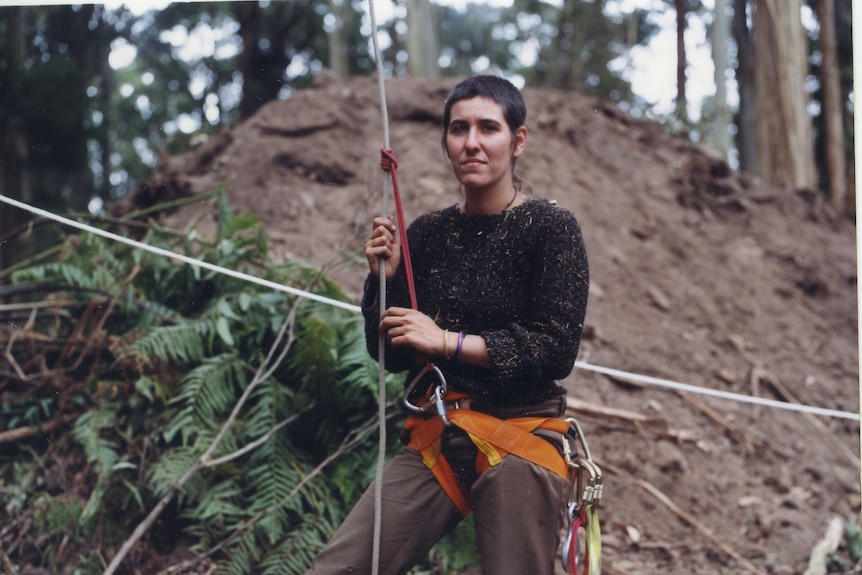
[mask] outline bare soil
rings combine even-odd
[[[830,212],[815,190],[774,189],[731,169],[715,152],[668,135],[660,125],[630,117],[608,102],[569,93],[527,89],[529,142],[518,168],[536,196],[554,199],[577,216],[587,241],[592,281],[581,362],[719,390],[859,413],[855,226]],[[804,573],[810,553],[833,517],[858,520],[860,508],[859,423],[854,421],[686,393],[605,376],[579,367],[565,381],[571,397],[585,404],[576,410],[594,455],[606,470],[601,508],[605,574]],[[219,133],[188,154],[163,158],[158,169],[132,200],[139,206],[225,186],[235,212],[253,211],[267,228],[275,258],[295,258],[324,268],[358,301],[366,269],[361,249],[371,216],[384,210],[379,154],[383,139],[377,78],[338,80],[323,74],[314,86],[286,101],[270,102],[248,121]],[[391,137],[408,220],[459,201],[458,189],[439,144],[442,103],[454,80],[398,79],[386,80]],[[165,219],[164,225],[213,233],[215,213],[202,202],[182,208]]]

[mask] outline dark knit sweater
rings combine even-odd
[[[463,213],[457,205],[421,216],[407,230],[419,310],[433,318],[442,329],[483,336],[493,363],[490,369],[458,363],[453,349],[449,361],[433,359],[445,376],[449,387],[469,394],[489,404],[503,406],[536,404],[566,392],[554,381],[568,376],[576,359],[586,311],[589,282],[587,258],[579,225],[571,213],[544,200],[530,198],[519,206],[496,215],[471,215]],[[362,303],[368,348],[373,357],[378,357],[379,288],[376,277],[367,277]],[[412,381],[414,371],[425,367],[408,348],[386,348],[386,368],[391,371],[412,370],[406,382]],[[411,307],[403,262],[387,286],[387,306]]]

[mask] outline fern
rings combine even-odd
[[[337,527],[324,515],[309,515],[306,520],[278,543],[265,557],[261,562],[259,568],[260,575],[298,575],[306,572],[316,554],[324,547],[329,535]]]
[[[78,507],[85,520],[81,532],[100,532],[104,548],[91,556],[112,555],[135,524],[194,467],[260,367],[297,298],[192,266],[187,266],[86,235],[68,237],[55,261],[16,272],[12,277],[17,286],[45,283],[70,303],[51,318],[37,320],[34,329],[46,339],[90,332],[98,325],[105,334],[105,346],[89,346],[78,370],[59,383],[71,392],[58,398],[49,385],[17,395],[13,384],[5,386],[3,410],[14,411],[22,422],[36,423],[60,413],[82,413],[74,426],[74,448],[90,465],[92,490]],[[312,300],[299,303],[288,360],[255,389],[213,456],[221,457],[266,436],[274,426],[299,414],[304,414],[254,450],[216,467],[203,469],[179,490],[164,521],[180,526],[201,553],[224,541],[227,546],[214,557],[222,573],[302,573],[373,476],[376,441],[359,445],[297,491],[297,487],[322,460],[376,414],[377,367],[365,350],[362,317]],[[343,301],[350,301],[341,288],[315,269],[295,262],[275,266],[269,259],[267,238],[255,217],[231,215],[222,192],[219,202],[219,232],[214,244],[203,243],[192,233],[181,237],[151,226],[144,241],[187,255]],[[40,487],[35,477],[41,463],[28,454],[28,460],[0,470],[0,509],[22,511]],[[41,522],[27,526],[53,532],[65,516],[54,501]],[[58,374],[70,366],[71,358],[50,350],[43,355],[57,362]],[[79,558],[63,557],[65,570],[82,566],[91,553],[82,551]],[[391,376],[386,383],[394,396],[401,378]],[[17,447],[23,455],[41,445],[35,442]],[[20,359],[28,351],[18,347],[11,350]],[[93,317],[81,312],[90,309],[104,310]]]
[[[146,484],[154,495],[160,498],[164,496],[168,490],[175,486],[180,478],[194,465],[200,455],[196,450],[190,447],[176,447],[167,450],[161,454],[160,458],[151,466],[146,475]],[[187,484],[186,493],[195,493],[206,490],[208,486],[203,480],[196,478],[191,484]]]
[[[88,461],[96,464],[97,482],[91,493],[88,501],[81,514],[81,522],[85,524],[90,521],[97,512],[103,505],[103,499],[108,489],[113,472],[119,468],[120,455],[117,444],[102,437],[102,431],[111,427],[113,423],[113,415],[102,411],[93,410],[84,415],[76,422],[73,433],[83,447]]]
[[[165,434],[165,441],[171,442],[177,432],[181,433],[183,445],[187,445],[195,437],[195,433],[205,432],[205,437],[210,438],[219,421],[225,417],[237,400],[237,389],[245,385],[245,375],[242,364],[235,356],[228,354],[205,359],[203,363],[188,373],[181,382],[177,393],[171,400],[171,405],[179,407]]]
[[[187,364],[204,359],[206,355],[207,342],[211,340],[215,331],[214,321],[206,320],[200,321],[191,321],[178,325],[165,326],[152,329],[133,342],[128,349],[128,355],[133,355],[151,364],[156,360],[164,365],[175,361],[183,364]]]

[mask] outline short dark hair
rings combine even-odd
[[[521,92],[509,81],[500,77],[488,75],[481,75],[468,78],[457,84],[450,92],[446,99],[444,107],[442,143],[445,151],[446,147],[446,137],[451,117],[451,107],[458,101],[481,96],[492,100],[503,107],[504,117],[512,133],[525,124],[527,112],[526,105]]]

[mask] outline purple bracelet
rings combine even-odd
[[[461,331],[458,335],[457,352],[457,358],[459,363],[463,363],[463,358],[462,354],[463,348],[463,342],[466,336],[465,332]]]

